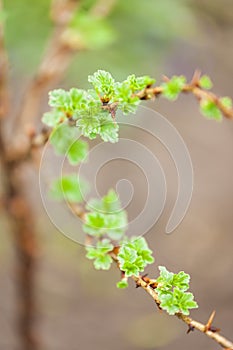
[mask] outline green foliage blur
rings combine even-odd
[[[188,5],[188,0],[165,0],[157,2],[152,0],[143,1],[135,0],[118,0],[109,16],[102,21],[97,21],[86,14],[96,1],[92,0],[83,0],[80,5],[79,10],[72,24],[72,28],[78,31],[81,36],[86,42],[86,49],[76,56],[67,74],[68,81],[76,85],[86,84],[86,76],[98,69],[105,69],[110,71],[120,79],[133,72],[137,74],[157,74],[156,67],[163,58],[165,53],[169,51],[176,38],[180,37],[190,39],[195,32],[195,20],[192,12]],[[47,0],[18,0],[10,1],[4,0],[6,23],[6,41],[10,53],[11,65],[13,72],[23,76],[33,73],[40,61],[49,36],[52,31],[52,23],[49,17],[49,10],[51,1]]]

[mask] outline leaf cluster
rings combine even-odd
[[[51,185],[50,191],[50,195],[57,200],[64,200],[70,203],[81,203],[83,200],[84,196],[88,191],[89,186],[85,180],[77,176],[77,174],[69,174],[71,175],[66,175],[57,179],[54,180]]]
[[[156,289],[159,298],[161,302],[160,307],[168,312],[168,314],[173,315],[179,312],[184,313],[182,314],[189,315],[189,309],[196,308],[198,307],[197,303],[193,300],[194,298],[193,294],[189,292],[185,292],[189,289],[190,276],[182,271],[177,274],[170,272],[163,266],[159,266],[160,274],[156,281],[158,285]]]
[[[111,244],[109,239],[104,239],[102,240],[97,242],[97,243],[96,247],[86,247],[87,252],[86,257],[89,259],[94,260],[94,266],[97,270],[101,269],[103,270],[107,270],[110,268],[112,261],[113,261],[111,257],[108,253],[112,251],[113,249],[113,245]]]
[[[119,241],[125,233],[127,226],[127,215],[126,211],[122,210],[120,202],[118,196],[114,190],[109,190],[107,194],[103,198],[99,199],[91,199],[88,203],[86,208],[90,211],[86,213],[85,220],[83,227],[84,232],[98,239],[106,236],[114,241]]]
[[[144,270],[147,265],[153,263],[154,259],[152,255],[152,251],[150,250],[146,241],[144,237],[134,238],[129,239],[125,239],[125,241],[121,244],[120,249],[118,255],[119,266],[122,272],[124,271],[126,278],[133,275],[138,276],[140,272]]]

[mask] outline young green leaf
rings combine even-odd
[[[182,271],[177,274],[170,272],[164,267],[160,265],[159,269],[160,271],[160,275],[156,281],[158,285],[156,289],[159,298],[161,302],[160,304],[161,308],[167,311],[171,316],[178,312],[182,312],[183,314],[188,315],[189,313],[189,309],[196,308],[198,307],[197,303],[193,300],[194,298],[193,294],[185,292],[189,287],[190,276]]]
[[[71,165],[76,165],[86,160],[88,153],[88,146],[87,142],[81,140],[77,140],[75,141],[74,141],[68,150],[67,157]]]
[[[99,133],[101,137],[104,142],[109,142],[114,143],[118,142],[118,137],[119,125],[113,122],[112,117],[111,120],[107,120],[102,122],[100,126],[100,130]]]
[[[59,124],[66,120],[67,118],[64,112],[55,109],[51,111],[43,114],[42,121],[45,124],[50,127],[55,127]]]
[[[186,78],[183,76],[173,76],[170,80],[162,84],[163,89],[162,94],[165,97],[170,100],[176,100],[178,96],[182,90],[186,82]]]
[[[56,89],[54,90],[49,92],[49,106],[59,108],[66,110],[69,105],[69,96],[68,92],[63,89]]]
[[[74,141],[77,132],[76,128],[72,127],[65,123],[62,124],[57,126],[52,132],[50,136],[50,141],[54,148],[56,153],[59,154],[66,154],[69,149]]]
[[[109,101],[114,92],[114,85],[115,81],[111,74],[110,73],[103,70],[99,70],[93,74],[88,76],[88,81],[93,85],[95,89],[101,96],[104,101],[107,102]]]
[[[112,189],[110,189],[107,194],[100,199],[93,199],[93,198],[89,200],[87,206],[85,207],[89,210],[100,211],[100,212],[112,214],[120,211],[121,210],[121,206],[119,198],[116,192]]]
[[[99,236],[106,235],[113,240],[117,241],[121,239],[127,227],[127,216],[126,211],[122,210],[118,196],[114,190],[109,190],[106,196],[101,199],[91,199],[86,206],[88,210],[91,210],[91,212],[87,214],[85,223],[83,227],[84,231],[89,234],[95,236]]]
[[[115,83],[115,90],[114,99],[112,99],[118,103],[118,109],[122,110],[123,114],[127,115],[127,114],[131,113],[135,113],[141,101],[140,100],[137,96],[133,96],[133,91],[130,86],[129,82],[125,81],[121,83]]]
[[[207,90],[212,88],[213,86],[213,84],[211,80],[207,75],[203,75],[200,79],[199,82],[199,86],[204,89],[208,89]]]
[[[114,40],[115,36],[113,29],[104,18],[98,16],[92,15],[91,11],[84,11],[79,10],[72,20],[68,33],[69,37],[73,38],[73,41],[77,42],[79,47],[90,49],[96,49],[103,48],[109,44]]]
[[[97,246],[95,247],[86,247],[87,252],[86,257],[89,259],[94,259],[94,265],[96,269],[108,270],[110,267],[112,262],[112,258],[111,257],[108,253],[113,250],[113,246],[108,239],[103,239],[105,240],[99,241],[97,242]]]
[[[149,76],[145,76],[137,77],[133,74],[129,76],[128,77],[126,81],[128,83],[131,90],[133,92],[141,90],[154,84],[155,83],[155,79],[150,78]]]
[[[230,97],[222,97],[221,99],[220,97],[220,102],[222,103],[224,107],[228,108],[232,108],[233,105],[232,100]]]
[[[87,116],[78,120],[76,125],[77,125],[78,128],[85,137],[87,137],[92,140],[93,139],[95,139],[98,133],[99,135],[100,131],[100,122],[97,116]]]
[[[214,119],[218,121],[220,121],[222,120],[222,116],[221,112],[217,106],[213,101],[205,99],[202,99],[200,103],[200,109],[203,115],[208,118]]]
[[[117,288],[122,289],[127,288],[128,287],[128,283],[127,278],[123,278],[122,280],[117,283]]]
[[[83,228],[84,232],[90,235],[99,237],[105,234],[106,232],[106,219],[105,215],[97,212],[89,212],[91,213],[87,213],[85,217],[85,223],[83,224]]]
[[[65,200],[68,202],[73,203],[78,203],[83,201],[83,196],[87,193],[88,189],[88,185],[87,182],[82,179],[78,178],[79,177],[75,174],[71,174],[60,178],[53,181],[51,185],[50,193],[52,197],[58,200]]]
[[[137,238],[132,237],[130,240],[125,240],[122,244],[119,251],[118,258],[120,269],[125,272],[126,277],[133,275],[138,276],[139,272],[143,271],[146,266],[154,262],[154,258],[152,256],[152,251],[149,249],[145,239],[143,237]]]

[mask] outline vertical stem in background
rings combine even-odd
[[[5,165],[5,179],[6,201],[6,208],[9,214],[9,218],[14,236],[15,249],[16,255],[16,275],[18,299],[18,328],[20,339],[20,349],[25,350],[35,350],[38,348],[36,339],[34,335],[33,324],[35,316],[35,308],[36,304],[35,299],[35,269],[37,250],[37,241],[36,236],[34,214],[30,203],[28,199],[22,191],[22,185],[19,179],[19,172],[18,164],[6,162]]]
[[[35,278],[35,270],[37,251],[38,251],[33,210],[31,203],[25,194],[28,185],[26,179],[20,178],[22,162],[26,159],[22,155],[27,154],[30,144],[30,138],[25,132],[25,127],[29,126],[34,126],[40,112],[40,105],[43,97],[49,87],[61,79],[78,47],[66,41],[64,35],[72,17],[78,6],[80,0],[53,0],[51,13],[55,26],[54,30],[48,44],[48,48],[43,58],[40,66],[36,75],[27,89],[21,102],[21,108],[18,114],[17,125],[14,125],[14,138],[10,143],[11,149],[4,138],[4,134],[2,128],[3,117],[7,115],[8,96],[7,85],[7,81],[8,65],[6,52],[4,46],[3,26],[0,23],[0,159],[3,176],[5,195],[4,202],[14,237],[16,256],[18,304],[18,327],[20,338],[20,350],[37,350],[39,347],[39,343],[34,334],[33,325],[35,318],[35,290],[34,286]],[[96,1],[96,7],[93,8],[94,15],[100,17],[107,16],[116,1],[117,0],[106,2],[101,1]],[[2,0],[0,0],[0,11],[2,7]]]
[[[34,338],[32,329],[34,314],[34,274],[36,243],[34,227],[35,227],[31,207],[21,190],[21,185],[18,178],[17,165],[17,161],[13,163],[8,161],[6,151],[7,147],[6,140],[4,140],[3,122],[7,122],[9,93],[8,88],[8,59],[4,44],[4,32],[3,23],[0,23],[0,157],[2,173],[2,178],[4,190],[4,204],[10,222],[15,245],[17,274],[16,278],[17,282],[17,291],[18,297],[17,302],[18,308],[17,327],[20,339],[20,346],[22,350],[36,350],[37,346]],[[2,1],[0,0],[0,11],[2,11]]]

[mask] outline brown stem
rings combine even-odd
[[[204,334],[208,337],[212,339],[224,348],[227,349],[233,349],[233,343],[218,333],[219,332],[212,331],[205,325],[197,321],[196,321],[189,317],[181,313],[177,313],[176,316],[188,325],[188,327],[198,330]],[[158,306],[160,305],[160,301],[155,289],[153,289],[150,285],[151,283],[149,279],[145,281],[140,277],[132,276],[132,279],[136,282],[137,286],[139,286],[143,288],[152,298]]]
[[[225,106],[224,105],[221,101],[221,98],[209,91],[203,89],[199,86],[198,82],[200,74],[200,71],[195,71],[192,80],[189,84],[184,85],[182,89],[183,94],[184,93],[191,93],[196,97],[198,101],[205,100],[213,101],[225,117],[229,119],[233,119],[233,108],[229,108]],[[138,92],[136,96],[143,100],[149,100],[154,98],[155,97],[159,97],[163,92],[163,86],[157,86],[155,87],[150,87]],[[164,77],[164,80],[169,81],[168,77]]]
[[[18,325],[20,340],[20,345],[22,350],[35,350],[39,347],[34,332],[33,322],[35,321],[35,289],[34,287],[36,258],[38,251],[35,227],[35,221],[31,204],[24,192],[23,189],[27,188],[27,182],[20,177],[22,164],[31,154],[34,148],[41,146],[48,140],[49,133],[46,129],[37,135],[34,130],[34,125],[40,112],[40,106],[43,96],[52,85],[61,79],[73,56],[74,52],[78,51],[79,47],[77,42],[73,43],[67,34],[68,26],[71,19],[79,3],[79,0],[53,0],[51,15],[55,25],[53,33],[49,41],[47,50],[36,75],[28,87],[21,102],[21,109],[18,114],[17,125],[14,125],[14,143],[9,151],[9,143],[4,139],[4,135],[2,127],[2,117],[7,114],[8,101],[7,78],[7,69],[8,67],[7,56],[4,46],[3,35],[3,27],[0,25],[0,159],[2,167],[5,195],[3,202],[5,208],[8,214],[14,236],[15,249],[17,260],[17,280],[19,309],[18,320]],[[0,0],[0,10],[2,4]]]
[[[13,149],[16,150],[21,147],[22,152],[27,152],[29,144],[29,140],[27,136],[27,130],[33,127],[39,116],[41,111],[40,109],[41,101],[51,86],[57,83],[63,76],[72,59],[74,54],[77,50],[77,46],[73,45],[72,41],[67,40],[70,38],[66,34],[69,24],[78,6],[79,2],[78,0],[55,0],[52,2],[51,17],[55,25],[53,32],[49,40],[46,51],[36,75],[28,86],[23,97],[20,110],[17,119],[17,135],[16,135]]]

